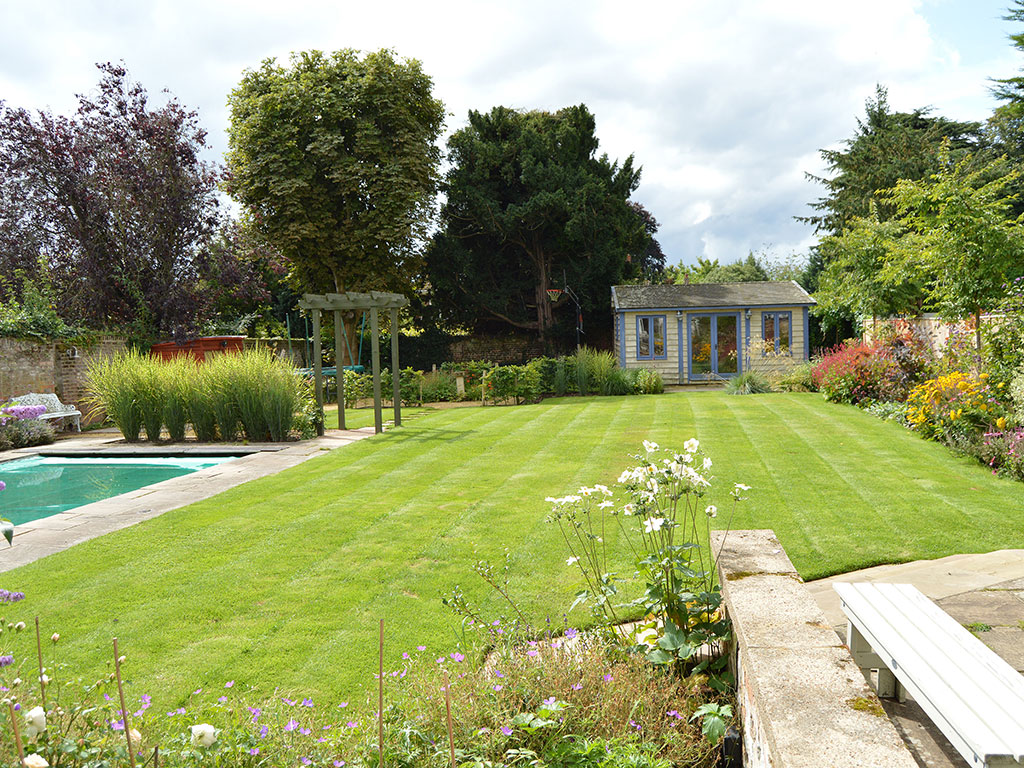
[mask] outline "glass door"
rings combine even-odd
[[[689,373],[689,380],[709,380],[734,376],[739,373],[739,314],[709,314],[707,315],[690,315],[688,323]]]

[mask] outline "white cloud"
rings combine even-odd
[[[1009,26],[979,18],[991,40],[987,55],[967,57],[954,40],[940,39],[929,22],[931,5],[913,0],[861,0],[857,3],[804,0],[701,2],[526,1],[509,3],[459,1],[368,3],[187,0],[147,3],[66,1],[7,6],[0,32],[0,95],[10,104],[71,111],[75,93],[90,89],[97,80],[94,62],[124,59],[132,75],[154,94],[167,87],[184,103],[199,110],[217,156],[226,148],[227,96],[245,69],[295,50],[392,47],[401,55],[421,59],[450,113],[449,130],[462,126],[468,109],[486,110],[495,105],[550,109],[583,102],[595,113],[603,150],[619,160],[632,153],[644,170],[638,197],[662,223],[660,238],[670,260],[691,262],[702,253],[727,262],[770,243],[775,249],[804,248],[814,239],[807,226],[793,221],[822,191],[803,175],[823,171],[817,151],[851,136],[876,83],[887,85],[894,110],[933,105],[937,112],[956,119],[984,119],[993,106],[986,77],[1014,73],[1021,64],[1004,38]]]

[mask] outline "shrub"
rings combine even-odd
[[[992,468],[994,473],[1020,481],[1024,479],[1024,428],[1017,428],[986,433],[977,451],[977,458]]]
[[[664,392],[664,383],[658,370],[643,368],[641,369],[635,369],[634,390],[637,394],[660,394]]]
[[[446,362],[441,365],[441,370],[454,375],[460,374],[464,376],[465,390],[464,400],[481,400],[481,382],[483,374],[490,370],[494,367],[494,363],[488,361],[476,360],[474,361]]]
[[[511,365],[509,366],[495,366],[486,376],[486,393],[488,399],[504,402],[511,400],[516,404],[536,401],[538,394],[539,373],[535,370],[526,365]]]
[[[949,440],[966,434],[1005,429],[1010,415],[1000,399],[1003,388],[1002,382],[994,387],[989,384],[987,373],[976,375],[960,372],[955,372],[926,381],[912,390],[907,400],[907,419],[911,426],[927,438]]]
[[[744,395],[770,393],[773,389],[771,384],[767,378],[761,374],[754,371],[747,371],[727,380],[725,390],[727,394],[738,395]]]
[[[601,391],[601,394],[611,396],[631,395],[634,391],[634,379],[627,371],[616,366],[607,371]]]
[[[897,377],[897,366],[884,349],[855,341],[848,341],[826,352],[813,367],[813,382],[829,401],[855,404],[863,400],[888,400],[901,399],[895,396],[889,383]]]
[[[172,442],[180,442],[184,440],[187,423],[189,419],[189,391],[193,381],[192,371],[196,364],[188,357],[178,357],[159,366],[159,374],[162,379],[161,385],[165,393],[163,412],[163,420]]]
[[[50,423],[40,420],[37,416],[23,417],[5,416],[6,410],[0,407],[0,450],[23,448],[53,443],[55,439],[55,429]]]
[[[872,401],[861,404],[864,410],[879,419],[889,421],[895,421],[905,427],[909,427],[910,425],[907,419],[907,404],[900,402]]]
[[[792,366],[773,377],[775,389],[785,392],[806,392],[817,391],[813,373],[813,365],[809,362]]]
[[[421,402],[451,402],[458,399],[456,380],[455,375],[442,370],[423,374],[421,382]]]
[[[545,395],[557,394],[556,380],[558,375],[559,360],[555,358],[545,357],[538,357],[529,361],[527,365],[536,370],[538,378],[538,390],[540,394]],[[564,377],[563,379],[562,394],[564,394]],[[564,365],[563,367],[563,378],[564,376]]]

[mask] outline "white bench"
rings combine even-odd
[[[37,417],[46,420],[58,420],[71,419],[76,431],[81,432],[81,412],[72,406],[63,404],[55,394],[47,393],[31,393],[12,398],[12,404],[27,406],[35,406],[42,405],[46,407],[46,412]]]
[[[849,619],[846,644],[870,683],[871,670],[878,669],[878,696],[891,697],[908,692],[970,765],[991,768],[1024,765],[1024,677],[910,584],[835,583],[843,611]]]

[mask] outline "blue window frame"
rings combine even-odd
[[[667,315],[649,315],[647,316],[637,316],[636,336],[636,360],[667,359]]]
[[[792,355],[792,311],[780,311],[776,312],[762,312],[762,356],[770,353],[788,355]]]

